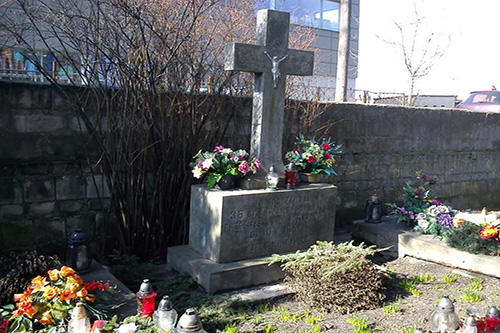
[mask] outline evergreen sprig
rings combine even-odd
[[[277,263],[281,263],[281,267],[285,270],[289,270],[299,266],[303,266],[318,265],[322,266],[322,271],[325,277],[330,276],[335,273],[342,273],[354,269],[358,269],[370,261],[367,257],[387,249],[377,249],[375,245],[369,246],[365,246],[363,242],[358,246],[354,246],[353,241],[341,243],[336,246],[333,241],[316,241],[318,242],[305,251],[298,250],[297,252],[283,255],[273,254],[270,264]]]

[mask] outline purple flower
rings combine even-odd
[[[217,153],[225,149],[225,147],[221,146],[217,146],[215,147],[213,152],[216,153]]]
[[[431,203],[432,203],[432,205],[440,206],[441,204],[441,202],[439,200],[433,199]]]
[[[448,227],[453,227],[453,217],[449,214],[441,214],[438,218],[438,223],[445,227],[450,228]]]

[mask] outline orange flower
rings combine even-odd
[[[77,290],[76,296],[80,298],[82,298],[88,295],[88,291],[84,288],[80,289],[78,292]]]
[[[74,276],[71,276],[67,278],[65,288],[71,292],[75,292],[81,287],[81,283],[76,279],[75,280]]]
[[[68,304],[70,304],[72,299],[74,299],[76,296],[76,294],[72,292],[67,289],[63,290],[59,297],[59,299],[61,302],[65,302]]]
[[[491,238],[499,234],[499,230],[497,227],[487,224],[489,225],[484,226],[480,231],[480,236],[482,239],[486,239]]]
[[[24,315],[24,314],[31,318],[37,313],[37,308],[33,307],[31,301],[28,299],[21,301],[16,304],[17,308],[13,315],[16,316],[20,315]]]
[[[32,280],[31,284],[32,290],[32,292],[37,292],[43,290],[45,286],[47,283],[46,278],[41,276],[38,276],[33,279]]]
[[[58,294],[58,293],[57,289],[51,286],[47,286],[44,291],[43,295],[46,300],[50,300],[57,296]]]
[[[96,296],[92,294],[88,294],[85,298],[85,300],[89,301],[90,302],[94,302],[96,298]]]
[[[55,269],[51,270],[49,270],[48,273],[49,276],[51,281],[57,281],[59,278],[59,270]]]
[[[70,267],[66,266],[62,266],[64,267],[61,267],[60,274],[61,277],[67,277],[71,276],[75,274],[75,270]]]
[[[49,312],[45,312],[39,320],[40,323],[43,324],[53,324],[55,323],[54,320]]]

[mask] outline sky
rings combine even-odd
[[[397,92],[406,93],[408,89],[408,73],[404,64],[401,48],[386,42],[398,39],[400,35],[394,24],[395,21],[405,25],[415,21],[415,7],[425,23],[418,35],[428,38],[432,32],[444,51],[444,55],[436,62],[428,75],[417,80],[415,93],[421,94],[450,95],[458,95],[459,99],[466,99],[470,91],[491,89],[493,84],[500,90],[500,39],[498,34],[500,26],[500,0],[360,0],[360,28],[358,77],[356,81],[356,89],[377,92]],[[405,40],[413,40],[409,37]]]

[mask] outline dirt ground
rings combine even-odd
[[[274,301],[272,305],[296,314],[311,313],[319,319],[315,328],[304,320],[275,320],[275,332],[319,332],[353,332],[353,325],[347,321],[350,317],[365,318],[373,332],[413,332],[415,328],[428,329],[427,320],[437,301],[443,294],[447,294],[454,302],[456,312],[461,317],[465,317],[467,309],[474,307],[481,313],[485,314],[492,305],[500,306],[500,279],[493,277],[465,271],[408,257],[395,259],[387,261],[386,257],[380,257],[377,263],[382,269],[393,273],[393,277],[390,281],[396,281],[426,274],[435,278],[431,281],[422,281],[415,283],[415,287],[420,291],[420,296],[416,296],[399,288],[389,281],[386,291],[387,298],[385,304],[393,303],[392,312],[388,306],[343,315],[334,313],[320,313],[296,301],[291,297],[287,297]],[[238,332],[266,332],[262,328],[262,323],[247,322],[238,325]],[[474,302],[463,299],[466,291],[472,289],[471,281],[478,282],[478,277],[481,283],[475,285],[474,293],[480,296],[483,300]],[[449,282],[448,277],[454,277],[457,281]]]

